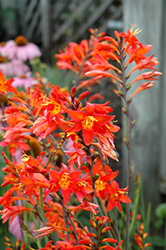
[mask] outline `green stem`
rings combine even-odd
[[[43,190],[44,189],[40,188],[40,204],[41,216],[44,227],[46,226],[46,222],[45,217],[43,203]],[[46,237],[45,235],[44,240],[45,238],[45,243],[47,244],[49,240],[47,235]]]
[[[119,44],[119,50],[120,62],[122,81],[122,86],[123,96],[122,98],[124,107],[126,110],[127,111],[125,115],[126,119],[126,129],[127,135],[128,145],[126,145],[127,147],[127,185],[129,188],[130,176],[130,154],[131,152],[130,148],[131,138],[131,131],[129,115],[129,103],[127,100],[127,91],[128,91],[126,87],[127,78],[125,72],[126,68],[125,67],[125,60],[124,51],[122,47],[122,41],[120,41]],[[128,250],[129,246],[129,236],[130,218],[130,205],[128,202],[126,205],[126,237],[125,246],[125,250]]]
[[[23,213],[23,220],[26,227],[29,228],[28,223],[28,213],[29,212],[25,211]],[[24,236],[24,240],[26,247],[29,247],[30,243],[28,235],[25,233]],[[22,200],[23,206],[26,207],[27,207],[27,206],[24,200]]]
[[[30,212],[31,216],[32,216],[32,220],[35,226],[35,228],[36,230],[40,228],[40,220],[38,216],[38,223],[37,223],[35,215],[33,212]],[[39,238],[37,238],[37,242],[36,243],[39,248],[42,248],[42,246]]]

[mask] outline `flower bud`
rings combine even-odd
[[[127,102],[128,102],[128,104],[132,102],[132,98],[130,96]]]
[[[136,120],[132,120],[134,121],[131,121],[130,128],[131,129],[135,126],[136,122]]]
[[[123,142],[125,143],[128,148],[129,146],[129,142],[127,137],[125,135],[123,138]]]
[[[94,179],[95,182],[100,176],[99,174],[95,174]]]
[[[81,93],[79,96],[77,101],[80,101],[86,98],[90,93],[89,91],[84,91],[86,92]]]
[[[129,84],[126,85],[126,90],[129,90],[131,87],[131,85]]]
[[[73,88],[72,86],[71,93],[71,97],[74,97],[76,93],[76,89],[77,90],[75,86]]]
[[[126,108],[124,107],[122,107],[122,112],[127,115],[128,112]]]
[[[94,160],[99,156],[99,152],[96,151],[92,157],[93,161]]]
[[[122,91],[118,91],[117,94],[122,97],[124,97],[124,95]]]

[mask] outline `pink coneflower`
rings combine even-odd
[[[8,53],[8,57],[11,61],[11,59],[16,58],[22,61],[25,61],[33,59],[36,57],[40,57],[41,55],[41,53],[38,47],[38,46],[33,43],[28,42],[28,40],[23,36],[18,36],[17,38],[16,36],[15,42],[16,46],[12,47],[9,54]]]
[[[20,216],[16,216],[13,220],[11,224],[9,224],[9,232],[17,239],[23,240],[23,236],[25,235],[24,231],[21,230],[20,222],[19,217]],[[37,235],[34,231],[35,227],[33,222],[29,222],[29,229],[34,237],[38,236]],[[40,227],[43,227],[43,223],[41,221],[40,223]],[[21,220],[21,222],[25,222],[23,221]]]
[[[10,40],[6,42],[0,42],[0,55],[3,56],[8,57],[9,52],[10,54],[10,49],[15,46],[16,46],[15,41],[14,40]]]
[[[31,72],[26,72],[25,74],[18,77],[15,77],[13,82],[12,85],[12,86],[17,88],[18,87],[24,87],[26,90],[29,86],[30,87],[33,85],[38,84],[38,81],[34,79],[35,78],[31,76]]]
[[[5,75],[13,77],[14,76],[19,76],[24,74],[28,71],[31,69],[26,65],[22,63],[22,61],[14,59],[15,60],[10,61],[5,57],[0,56],[0,71]]]

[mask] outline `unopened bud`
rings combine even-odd
[[[49,149],[51,147],[51,143],[47,143],[46,147],[47,146]]]
[[[126,108],[124,107],[122,107],[122,112],[127,115],[127,113],[128,113]]]
[[[58,96],[60,100],[69,102],[67,97],[63,94],[62,93],[58,93]]]
[[[127,83],[126,88],[128,91],[131,87],[131,85],[129,84],[128,85]]]
[[[145,243],[144,247],[146,248],[152,245],[150,244],[152,243]]]
[[[127,102],[128,102],[128,104],[132,102],[132,98],[130,96]]]
[[[140,174],[138,171],[137,174],[136,174],[134,179],[135,185],[136,186],[138,186],[139,185],[141,181]]]
[[[135,166],[134,162],[133,164],[130,168],[130,177],[131,177],[134,171]]]
[[[127,137],[125,135],[123,138],[123,142],[125,143],[128,148],[129,146],[129,142]]]
[[[86,98],[90,93],[91,92],[88,91],[81,93],[78,98],[78,101],[80,101]]]
[[[72,86],[71,93],[71,97],[74,97],[76,93],[76,89],[77,90],[75,86],[73,88]]]
[[[77,141],[78,143],[82,143],[82,141],[78,139]]]
[[[58,156],[56,154],[55,157],[54,156],[53,160],[56,161],[58,160]]]
[[[130,77],[129,73],[127,76],[126,74],[126,80]]]
[[[84,147],[82,147],[82,150],[85,152],[87,152],[87,149]]]
[[[95,174],[94,179],[95,182],[100,176],[99,174]]]
[[[99,152],[96,151],[93,156],[92,159],[94,160],[99,156]]]
[[[148,235],[148,233],[146,231],[143,235],[143,239],[145,239]]]
[[[130,125],[131,130],[135,125],[136,123],[136,120],[133,120]]]
[[[124,96],[123,92],[122,91],[118,91],[117,94],[122,97]]]
[[[45,156],[48,157],[49,155],[48,151],[47,153],[46,151]]]
[[[89,168],[90,166],[91,165],[87,162],[84,162],[83,165]]]

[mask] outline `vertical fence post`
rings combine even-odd
[[[47,55],[47,53],[51,46],[51,30],[50,13],[51,8],[50,4],[50,0],[41,0],[41,15],[42,19],[41,23],[42,39],[42,44],[44,51],[44,53],[43,51],[45,58]],[[47,57],[46,60],[48,59]]]
[[[135,172],[139,171],[141,175],[144,199],[147,205],[151,201],[153,213],[155,208],[160,201],[159,178],[163,173],[166,178],[166,99],[164,95],[166,92],[166,81],[162,85],[163,75],[160,81],[155,83],[154,87],[150,90],[144,91],[135,96],[131,104],[131,119],[135,119],[137,122],[132,131],[132,139],[131,143],[132,147],[131,158],[135,163]],[[136,28],[140,28],[142,31],[137,35],[142,44],[152,44],[152,49],[149,55],[155,54],[159,61],[158,70],[162,71],[166,63],[165,58],[165,50],[166,38],[164,41],[166,30],[162,29],[164,16],[163,3],[166,0],[125,0],[123,5],[124,9],[124,30],[130,29],[131,24],[136,24]],[[133,91],[138,87],[139,82],[132,87]],[[125,148],[124,150],[124,162],[126,157]],[[161,155],[161,140],[163,151]],[[137,72],[132,78],[136,77]],[[124,177],[125,175],[125,167],[124,169]],[[162,162],[159,162],[161,158]]]

